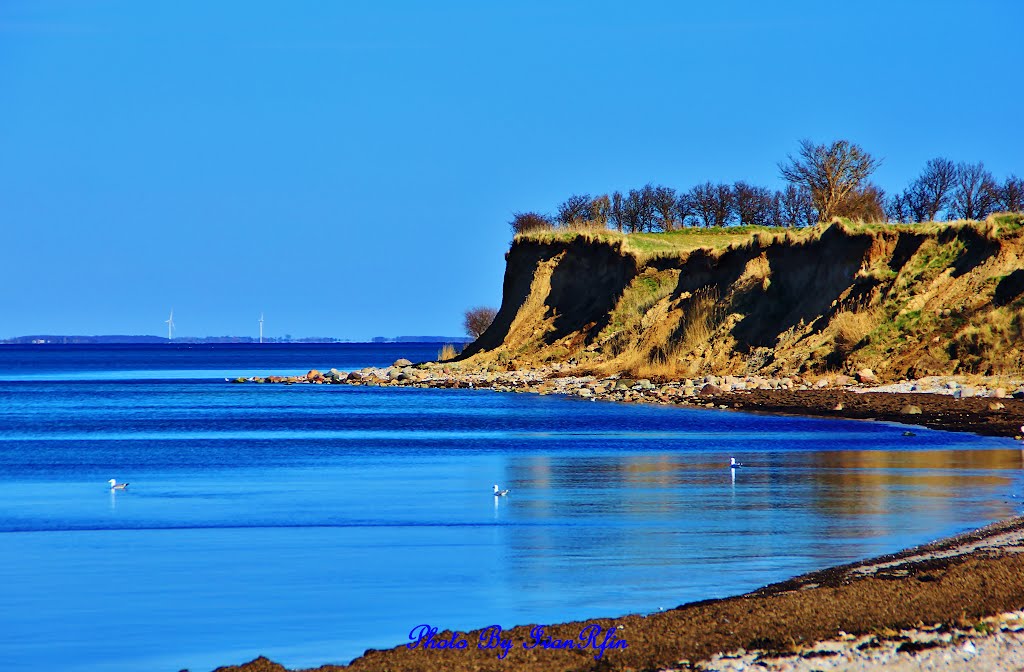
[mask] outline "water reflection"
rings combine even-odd
[[[680,585],[695,598],[714,593],[716,576],[728,575],[730,585],[742,584],[745,573],[759,586],[775,567],[788,573],[870,555],[933,538],[939,530],[956,531],[973,515],[985,521],[1015,514],[1018,506],[1010,500],[1020,476],[1020,450],[964,450],[779,451],[760,454],[741,470],[723,468],[729,458],[707,453],[675,453],[573,457],[525,456],[509,461],[509,475],[519,491],[518,513],[550,524],[517,528],[511,533],[516,547],[530,550],[515,555],[516,577],[560,576],[568,563],[583,566],[603,565],[603,583],[619,580],[636,585],[638,568],[657,569],[663,583]],[[634,588],[645,591],[643,580]],[[656,582],[648,587],[656,594]]]

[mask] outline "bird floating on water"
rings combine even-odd
[[[742,464],[737,462],[734,457],[731,457],[730,460],[730,465],[729,465],[732,469],[744,467],[745,465]]]
[[[493,486],[493,493],[495,497],[502,497],[508,495],[510,491],[509,489],[499,489],[499,485],[495,484]]]
[[[115,479],[109,479],[108,481],[111,490],[124,490],[128,487],[129,483],[117,483]]]

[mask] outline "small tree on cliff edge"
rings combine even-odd
[[[550,230],[553,226],[551,220],[545,215],[534,212],[518,212],[513,214],[513,218],[509,223],[513,233],[517,235],[537,231]]]
[[[464,327],[468,335],[475,339],[479,338],[487,329],[493,321],[497,312],[495,309],[487,307],[475,307],[466,311],[464,315]]]
[[[787,163],[779,164],[780,175],[791,184],[806,186],[810,192],[821,221],[828,221],[839,212],[841,206],[845,200],[866,184],[867,179],[881,163],[857,145],[845,140],[836,141],[829,145],[817,145],[807,140],[802,140],[797,157],[789,156]]]

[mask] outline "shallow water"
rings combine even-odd
[[[252,347],[192,353],[90,351],[23,367],[34,354],[0,350],[0,629],[0,667],[75,670],[204,670],[263,654],[293,667],[351,660],[366,648],[399,645],[420,622],[458,630],[654,611],[698,599],[742,592],[805,571],[902,548],[1017,513],[1023,455],[1014,441],[937,432],[879,423],[788,418],[475,391],[227,384],[222,379],[240,369],[263,373],[386,364],[401,354],[393,348],[280,349],[267,356]],[[111,476],[132,483],[127,491],[111,494],[104,483]],[[492,483],[513,489],[507,499],[490,496]],[[733,473],[724,466],[732,455],[749,465]]]

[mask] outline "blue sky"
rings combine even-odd
[[[255,335],[262,310],[268,334],[366,339],[375,335],[459,334],[465,307],[499,304],[511,213],[522,210],[551,211],[568,194],[634,188],[649,181],[682,188],[710,179],[780,186],[776,165],[805,137],[820,142],[847,137],[885,160],[875,180],[889,190],[903,188],[933,156],[986,163],[998,178],[1023,173],[1021,2],[527,2],[180,2],[3,0],[0,11],[0,337],[34,333],[162,333],[171,306],[181,335]]]

